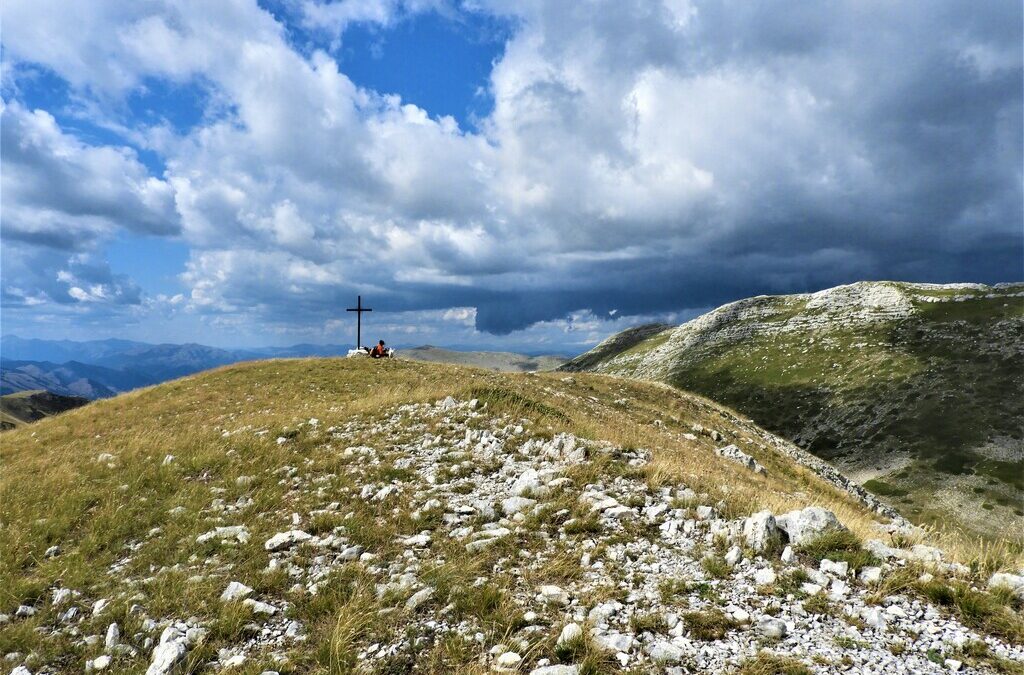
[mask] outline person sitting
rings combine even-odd
[[[385,341],[380,339],[378,343],[370,352],[371,358],[386,358],[390,356],[389,351],[385,346]]]

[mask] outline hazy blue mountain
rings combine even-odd
[[[290,346],[237,349],[225,349],[192,343],[184,344],[153,344],[117,339],[86,341],[28,339],[6,335],[0,342],[0,394],[31,390],[44,390],[63,395],[102,398],[143,386],[151,385],[240,361],[274,358],[297,358],[343,356],[350,350],[348,345],[321,345],[305,343]],[[506,370],[533,370],[554,368],[565,360],[560,358],[495,352],[472,352],[428,347],[400,349],[399,354],[411,358],[452,363],[465,363]]]
[[[30,339],[11,335],[0,338],[0,358],[13,360],[61,363],[72,361],[96,364],[102,358],[129,350],[152,346],[145,343],[128,340],[112,339],[85,341]]]
[[[160,382],[240,361],[266,357],[256,353],[234,350],[227,350],[190,343],[181,345],[170,344],[152,345],[143,345],[105,356],[96,360],[97,365],[120,370],[130,370],[143,373],[154,382]]]
[[[4,395],[22,391],[43,390],[66,396],[79,396],[92,399],[109,397],[121,392],[151,383],[133,373],[129,373],[71,361],[61,364],[43,361],[22,361],[3,359],[0,363],[0,394]]]

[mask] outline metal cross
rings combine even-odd
[[[369,312],[373,310],[370,308],[363,307],[361,303],[361,294],[357,298],[357,307],[353,308],[347,308],[346,311],[353,312],[357,312],[357,343],[356,348],[358,349],[362,347],[361,342],[361,316],[363,312]]]

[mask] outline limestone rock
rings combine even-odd
[[[777,518],[776,523],[781,530],[786,533],[789,541],[794,545],[798,545],[811,541],[822,534],[834,530],[845,529],[833,513],[823,508],[811,506],[800,510],[792,511]]]
[[[237,581],[232,581],[222,593],[219,600],[226,602],[241,600],[249,596],[253,591],[253,589]]]
[[[715,453],[720,456],[740,464],[750,470],[758,474],[767,474],[766,469],[749,455],[743,452],[735,445],[731,444],[721,448],[716,448]]]
[[[752,515],[744,521],[743,530],[743,535],[747,545],[755,551],[762,552],[778,540],[781,534],[773,514],[769,511],[762,511]]]
[[[265,542],[264,546],[265,550],[273,552],[290,548],[295,545],[312,539],[312,535],[300,530],[292,530],[276,534]]]

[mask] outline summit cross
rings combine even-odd
[[[361,301],[361,294],[357,298],[357,306],[354,308],[347,308],[346,311],[351,312],[357,312],[357,343],[356,348],[359,349],[362,347],[361,342],[361,317],[363,312],[369,312],[373,310],[371,308],[363,307]]]

